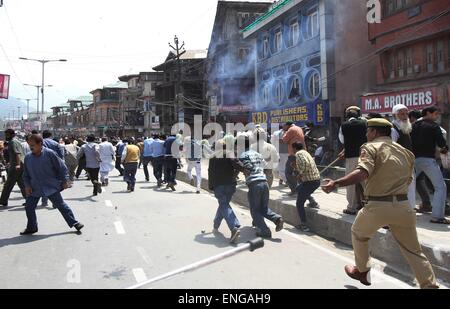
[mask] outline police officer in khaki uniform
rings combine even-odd
[[[388,225],[402,252],[412,269],[419,283],[421,288],[438,288],[433,270],[419,243],[416,228],[416,213],[409,206],[407,194],[412,178],[415,158],[412,153],[390,139],[392,124],[384,119],[370,119],[368,123],[367,137],[369,142],[361,147],[361,153],[357,169],[345,177],[336,181],[328,180],[322,188],[327,194],[338,188],[365,181],[365,197],[368,203],[358,215],[352,229],[352,237],[356,263],[356,267],[346,266],[345,270],[347,275],[367,286],[371,285],[370,276],[370,270],[369,241],[380,228]]]

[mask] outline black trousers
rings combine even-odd
[[[146,180],[149,180],[149,175],[148,166],[149,164],[153,164],[152,161],[153,161],[153,157],[143,157],[142,161],[144,169],[144,172]]]
[[[77,178],[79,178],[83,170],[86,170],[86,161],[84,160],[80,160],[79,163],[75,176]]]
[[[434,193],[434,189],[432,184],[430,180],[426,175],[425,173],[421,173],[418,177],[416,181],[416,188],[422,201],[422,204],[426,206],[431,206],[430,191]]]
[[[154,176],[157,180],[158,181],[162,181],[163,170],[164,166],[164,157],[155,157],[157,158],[153,158],[152,163],[153,161],[153,172]],[[145,169],[145,166],[144,167]]]
[[[99,181],[98,182],[99,177],[99,172],[100,168],[86,168],[87,172],[89,175],[91,181],[94,186],[94,194],[99,192],[97,192]]]
[[[8,170],[7,177],[7,179],[3,187],[3,190],[0,199],[0,204],[4,204],[4,205],[8,204],[8,201],[11,193],[13,189],[16,184],[16,182],[21,191],[23,198],[26,199],[25,186],[23,182],[22,176],[23,174],[23,168],[19,169],[21,170],[16,170],[14,166]]]
[[[165,170],[165,176],[167,183],[172,184],[176,184],[176,176],[178,165],[178,161],[176,158],[170,157],[166,157],[164,162]]]
[[[121,160],[121,156],[116,156],[116,160],[115,167],[119,172],[121,177],[124,173],[124,170],[122,166]]]

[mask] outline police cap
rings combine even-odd
[[[352,110],[355,111],[360,112],[361,110],[359,107],[355,106],[351,106],[346,109],[346,113],[347,113]]]
[[[368,120],[368,127],[386,127],[393,128],[393,126],[388,120],[381,118],[375,118]]]

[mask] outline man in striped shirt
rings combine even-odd
[[[304,149],[304,144],[297,142],[291,145],[296,152],[296,170],[299,183],[300,183],[297,188],[297,193],[298,193],[296,206],[301,220],[301,225],[296,228],[308,233],[309,229],[306,224],[307,220],[304,204],[309,199],[311,203],[310,208],[320,208],[311,195],[320,187],[320,174],[315,162],[311,155]]]

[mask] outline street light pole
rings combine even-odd
[[[36,59],[31,59],[27,58],[22,57],[18,58],[21,60],[32,61],[38,62],[42,64],[42,79],[41,88],[42,102],[42,106],[41,111],[42,115],[44,114],[45,104],[44,92],[45,84],[45,64],[51,62],[67,62],[67,60],[65,59],[54,60]]]
[[[38,85],[24,84],[24,86],[26,86],[35,87],[37,90],[37,104],[36,113],[39,114],[40,102],[40,98],[39,100],[40,94],[40,90],[42,86],[43,85]],[[53,87],[53,85],[46,85],[43,87]]]
[[[42,61],[42,84],[41,88],[42,100],[42,106],[41,111],[43,116],[44,114],[44,87],[45,89],[44,82],[45,78],[43,77],[45,77],[44,73],[45,69],[45,63],[47,62]]]

